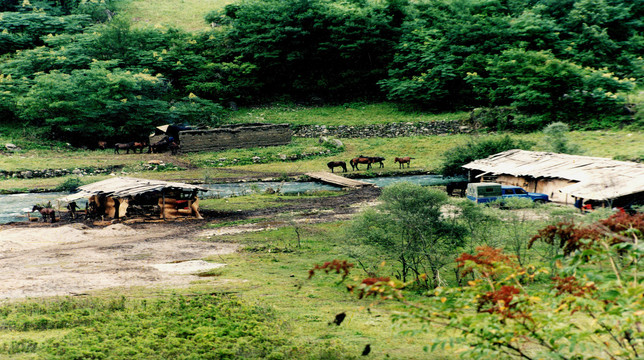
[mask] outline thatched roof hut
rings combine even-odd
[[[115,218],[125,215],[128,207],[135,205],[140,208],[157,206],[161,218],[175,217],[185,215],[193,215],[199,217],[197,195],[199,191],[209,191],[204,187],[183,183],[125,177],[117,177],[79,187],[78,192],[59,199],[61,201],[69,202],[85,198],[89,199],[88,205],[94,205],[101,216],[105,215]]]
[[[571,202],[571,197],[575,197],[600,201],[612,201],[617,199],[628,200],[636,200],[644,197],[644,165],[632,162],[620,161],[604,158],[543,152],[537,152],[514,149],[493,155],[487,158],[474,161],[462,166],[471,171],[471,179],[479,179],[485,176],[495,176],[497,182],[525,187],[527,190],[549,194],[554,201]]]

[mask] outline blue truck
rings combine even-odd
[[[467,187],[466,194],[466,198],[477,203],[487,203],[506,198],[528,198],[537,203],[544,203],[549,201],[548,195],[540,193],[534,193],[528,192],[521,187],[515,186],[502,185],[497,183],[469,183]]]

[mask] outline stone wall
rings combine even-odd
[[[213,129],[201,130],[189,130],[180,132],[179,136],[182,152],[212,151],[217,151],[234,148],[242,148],[262,146],[288,145],[291,141],[292,132],[288,124],[238,124],[236,125],[228,125]]]
[[[60,177],[68,175],[75,175],[79,176],[103,174],[108,174],[122,169],[123,165],[118,165],[116,166],[111,166],[104,168],[95,168],[91,167],[85,168],[63,169],[53,169],[31,170],[4,171],[0,169],[0,179],[5,178],[23,178],[27,179],[32,178],[47,178]]]
[[[438,122],[426,122],[410,123],[412,122],[401,123],[376,124],[361,126],[350,126],[344,125],[336,126],[314,125],[304,125],[296,127],[293,136],[312,138],[323,136],[335,136],[341,138],[360,138],[383,137],[389,138],[410,136],[431,135],[468,133],[474,130],[464,121],[440,121]]]

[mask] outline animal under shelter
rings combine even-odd
[[[146,217],[157,217],[163,219],[171,219],[186,217],[202,218],[199,212],[199,199],[197,195],[201,192],[209,191],[208,189],[200,186],[182,183],[124,177],[118,177],[78,187],[78,192],[60,199],[60,201],[69,202],[81,199],[87,199],[86,207],[88,216],[116,218],[141,216]]]
[[[468,169],[470,182],[492,181],[507,185],[521,186],[528,191],[548,194],[552,201],[568,204],[573,204],[577,198],[608,206],[620,206],[625,207],[644,202],[644,165],[633,162],[621,161],[604,158],[513,149],[468,163],[462,167]]]

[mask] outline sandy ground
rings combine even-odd
[[[213,255],[233,253],[237,248],[235,244],[199,241],[204,236],[195,224],[165,224],[161,223],[139,224],[135,228],[122,224],[116,224],[101,228],[91,228],[78,223],[61,226],[44,225],[36,227],[10,227],[0,228],[0,299],[7,299],[61,295],[75,295],[95,290],[117,287],[146,286],[185,286],[198,277],[194,274],[226,265],[207,262],[200,259]]]

